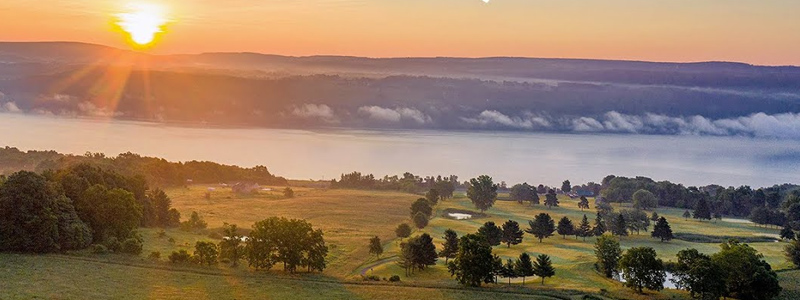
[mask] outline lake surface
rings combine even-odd
[[[600,182],[605,175],[635,176],[640,175],[692,185],[706,184],[768,186],[778,183],[800,183],[800,140],[762,139],[739,137],[567,134],[504,132],[390,131],[330,130],[236,129],[182,127],[137,122],[77,119],[0,114],[0,146],[10,146],[26,150],[55,150],[63,153],[82,154],[88,151],[105,153],[111,156],[128,151],[144,155],[161,157],[172,161],[205,160],[244,166],[265,165],[275,174],[294,179],[329,180],[351,171],[374,174],[378,177],[412,172],[417,175],[459,175],[460,182],[484,173],[493,176],[496,182],[560,185],[567,178],[573,183]]]

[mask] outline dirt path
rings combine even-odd
[[[367,271],[371,270],[376,267],[385,264],[396,261],[397,260],[397,256],[391,256],[393,257],[388,257],[377,261],[370,264],[361,269],[360,274],[360,275],[365,276],[366,276]]]

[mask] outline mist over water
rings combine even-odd
[[[53,150],[65,153],[82,154],[88,151],[105,153],[110,156],[129,151],[143,155],[161,157],[171,161],[205,160],[244,166],[265,165],[275,174],[293,179],[329,180],[351,171],[374,174],[378,177],[411,172],[419,176],[457,174],[462,181],[481,174],[488,174],[498,182],[560,185],[561,180],[568,179],[574,184],[600,181],[605,175],[632,176],[639,175],[691,185],[715,184],[759,187],[782,183],[800,183],[800,140],[791,140],[683,135],[564,134],[499,132],[391,131],[246,129],[194,128],[135,122],[41,117],[12,114],[0,114],[0,146],[16,147],[22,150]]]

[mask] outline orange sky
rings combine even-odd
[[[383,57],[408,56],[519,56],[624,59],[662,61],[698,61],[721,60],[771,65],[800,65],[800,0],[492,0],[488,5],[479,0],[167,0],[119,1],[97,0],[56,1],[52,0],[2,0],[0,4],[0,41],[78,41],[102,44],[124,48],[129,47],[121,35],[112,30],[113,15],[122,11],[128,2],[148,2],[166,6],[172,21],[162,39],[151,51],[157,53],[192,53],[222,51],[244,51],[292,55],[309,55],[326,54]]]

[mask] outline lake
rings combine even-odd
[[[113,155],[129,151],[143,155],[161,157],[172,161],[205,160],[244,166],[265,165],[275,174],[294,179],[330,180],[350,171],[374,174],[378,177],[411,172],[417,175],[457,175],[461,181],[486,173],[499,182],[559,185],[566,178],[573,183],[600,182],[605,175],[632,176],[639,175],[691,185],[719,184],[730,185],[770,186],[777,183],[800,183],[800,141],[740,137],[630,135],[529,133],[513,132],[391,131],[337,130],[235,129],[194,127],[184,127],[138,122],[61,118],[0,113],[0,146],[10,146],[26,150],[55,150],[63,153],[82,154],[88,151]]]

